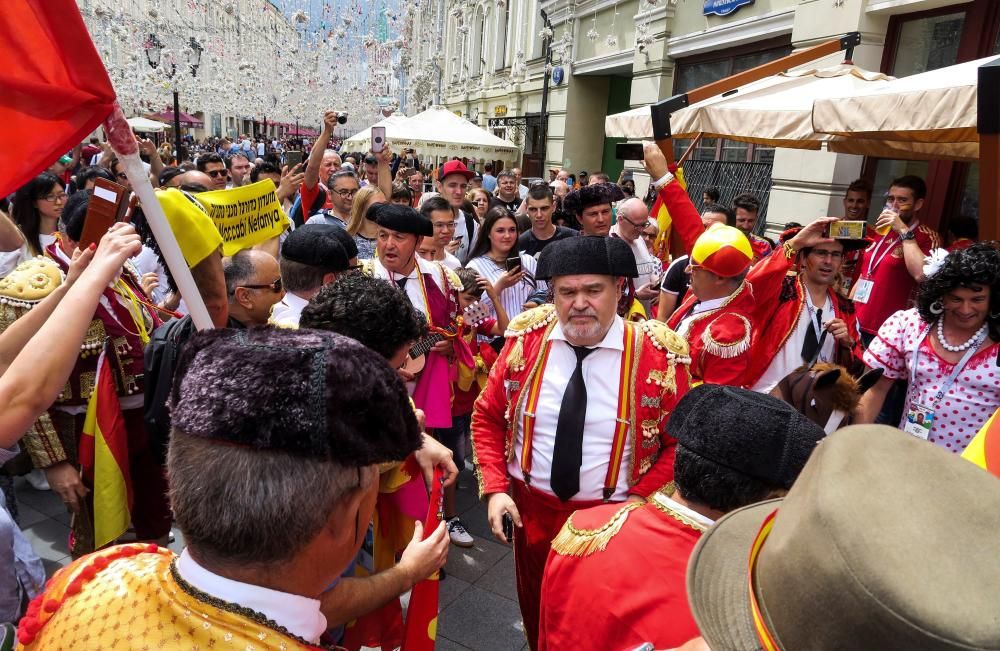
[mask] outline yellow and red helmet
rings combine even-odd
[[[753,261],[754,253],[750,243],[744,234],[738,228],[716,223],[697,239],[691,253],[691,264],[699,266],[720,277],[733,277],[744,273]]]

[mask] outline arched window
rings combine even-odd
[[[507,59],[507,55],[508,27],[510,15],[510,10],[509,3],[505,3],[498,7],[496,18],[494,57],[494,63],[493,67],[494,71],[498,71],[510,65]]]
[[[469,69],[472,76],[475,77],[482,74],[484,53],[483,45],[485,37],[485,15],[483,7],[479,6],[476,10],[471,24]]]

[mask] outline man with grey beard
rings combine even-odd
[[[690,385],[687,343],[658,321],[627,322],[616,313],[626,279],[637,276],[636,260],[627,244],[618,238],[582,236],[554,241],[541,252],[535,276],[550,282],[554,302],[524,312],[510,322],[506,332],[508,339],[475,406],[471,430],[481,497],[486,499],[490,529],[501,542],[514,543],[518,595],[528,641],[536,649],[542,573],[551,542],[572,511],[601,503],[641,500],[673,479],[674,440],[664,433],[667,418]]]

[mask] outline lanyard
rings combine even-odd
[[[806,305],[810,320],[810,323],[816,335],[817,339],[820,339],[824,333],[822,326],[818,321],[816,313],[816,308],[812,302],[810,292],[803,282],[802,290],[806,301]],[[830,302],[828,297],[822,308],[826,309],[826,305]],[[831,307],[830,312],[833,311]]]
[[[938,405],[942,399],[949,391],[953,383],[982,343],[981,337],[971,346],[966,351],[962,358],[955,366],[952,372],[934,395],[932,407],[936,410]],[[923,331],[914,348],[910,372],[910,379],[911,387],[916,387],[916,371],[920,353],[920,344],[927,337],[931,330],[931,326],[927,326]]]
[[[893,232],[893,237],[889,247],[887,247],[879,256],[878,254],[882,249],[882,245],[886,242],[886,238],[890,236],[887,232],[876,245],[869,260],[868,268],[865,277],[870,279],[874,271],[888,253],[892,251],[897,243],[903,241]]]

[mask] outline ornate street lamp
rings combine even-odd
[[[155,70],[160,65],[163,47],[162,43],[155,34],[151,33],[144,45],[148,64]],[[180,128],[179,94],[175,87],[173,91],[173,124],[175,140],[175,149],[177,153],[177,162],[180,163],[184,157],[184,153],[182,149]],[[200,64],[203,48],[194,37],[189,37],[189,50],[186,57],[192,76],[196,76]],[[173,79],[176,74],[176,64],[171,62],[169,72],[165,72],[168,79]]]

